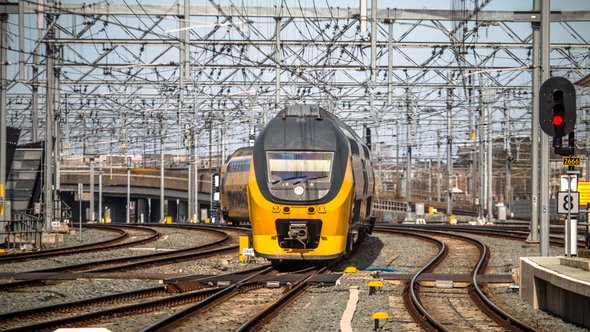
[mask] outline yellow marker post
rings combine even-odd
[[[239,261],[242,262],[248,262],[250,258],[249,257],[249,256],[244,255],[244,249],[248,249],[249,247],[249,237],[247,236],[240,236],[239,239]]]
[[[453,225],[457,224],[457,221],[455,216],[454,215],[450,215],[449,218],[449,224]]]
[[[348,266],[350,267],[345,268],[344,273],[355,273],[357,272],[357,268],[353,266]]]
[[[374,331],[376,331],[380,329],[380,326],[379,321],[384,319],[385,320],[385,324],[390,318],[390,315],[386,312],[376,312],[378,313],[373,313],[371,317],[374,321]]]
[[[379,289],[384,287],[384,283],[381,281],[370,281],[369,283],[368,281],[369,291],[369,295],[371,295],[375,293],[378,288],[380,288]]]

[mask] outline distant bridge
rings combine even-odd
[[[151,168],[130,168],[130,222],[137,222],[158,222],[160,217],[160,170]],[[98,217],[99,205],[100,177],[102,177],[102,203],[103,211],[102,216],[110,215],[112,221],[122,222],[126,221],[127,172],[127,168],[115,167],[111,168],[94,169],[94,199],[95,221]],[[174,222],[190,220],[188,213],[188,171],[181,169],[166,169],[164,183],[165,215],[172,217]],[[60,175],[62,200],[72,208],[73,220],[78,220],[80,216],[76,194],[80,182],[83,186],[84,193],[90,192],[90,169],[86,168],[70,168],[62,169]],[[198,206],[199,216],[201,216],[201,209],[209,209],[210,205],[211,171],[207,170],[199,170]],[[85,193],[82,204],[82,220],[91,220],[89,195]]]

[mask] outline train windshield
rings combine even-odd
[[[300,182],[308,180],[313,180],[317,182],[330,182],[334,153],[332,152],[317,152],[267,152],[268,172],[268,178],[269,182],[275,184],[282,181],[292,180],[295,182]]]

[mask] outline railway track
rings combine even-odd
[[[104,324],[118,317],[129,316],[148,313],[172,307],[176,308],[212,300],[231,287],[218,285],[205,289],[197,288],[181,293],[170,293],[165,286],[148,288],[135,291],[122,293],[55,305],[47,306],[0,314],[0,328],[4,331],[50,331],[62,327],[77,327],[95,324]],[[246,279],[273,270],[268,265],[237,273]],[[199,281],[206,285],[206,278],[196,279],[194,284]]]
[[[478,280],[478,276],[484,273],[490,255],[486,245],[482,242],[464,235],[452,234],[429,230],[418,230],[411,228],[395,227],[396,231],[404,234],[423,238],[428,241],[436,243],[439,251],[428,264],[418,271],[407,285],[404,294],[404,301],[409,312],[422,327],[429,331],[482,330],[505,330],[536,331],[533,327],[527,325],[500,308],[487,297]],[[467,289],[459,289],[448,283],[441,288],[429,289],[420,285],[418,279],[423,273],[439,271],[446,273],[469,273],[471,282]],[[475,255],[473,251],[477,251],[480,255]],[[479,310],[473,310],[476,304]]]
[[[283,296],[283,288],[267,288],[262,285],[261,279],[252,280],[253,276],[244,274],[243,278],[233,284],[223,285],[208,284],[214,288],[185,290],[183,294],[169,294],[164,287],[141,290],[135,296],[132,291],[124,301],[126,305],[105,309],[104,306],[115,306],[108,300],[98,298],[86,300],[90,302],[104,302],[103,306],[69,303],[56,307],[48,307],[43,314],[28,314],[32,309],[0,315],[0,322],[11,319],[8,326],[0,325],[0,329],[10,328],[16,331],[49,330],[62,326],[82,326],[86,324],[111,324],[115,317],[149,313],[150,317],[158,312],[160,318],[154,316],[155,325],[146,327],[144,331],[163,331],[173,327],[177,330],[193,330],[198,327],[245,331],[256,329],[262,326],[310,285],[304,277],[292,282]],[[406,234],[436,243],[439,248],[439,262],[434,259],[411,279],[404,293],[406,304],[411,302],[413,317],[425,330],[534,330],[497,306],[487,297],[480,280],[485,271],[489,252],[483,243],[461,235],[442,233],[440,227],[435,230],[419,225],[380,227],[376,230]],[[452,269],[457,274],[469,274],[470,286],[464,288],[454,287],[435,291],[419,283],[420,274],[428,272],[447,273]],[[63,309],[78,307],[85,307],[84,311],[75,309],[75,316],[80,316],[81,321],[64,314],[65,321],[47,327],[35,324],[55,312],[56,317]],[[449,260],[469,262],[459,267],[446,265]],[[452,256],[453,252],[465,252],[463,257]],[[522,239],[518,230],[513,238]],[[205,285],[209,282],[205,279],[198,279]],[[495,236],[505,236],[501,230]],[[481,235],[490,235],[489,229]],[[457,230],[457,224],[449,229]]]
[[[137,256],[110,259],[83,263],[54,268],[31,271],[23,273],[6,274],[2,276],[11,282],[0,283],[0,289],[10,289],[27,286],[43,284],[45,279],[50,278],[58,278],[65,273],[76,272],[108,273],[164,264],[176,263],[193,259],[206,257],[237,249],[238,245],[227,245],[231,238],[229,234],[221,229],[199,228],[204,231],[212,232],[221,235],[220,239],[206,244],[167,252],[163,252]]]
[[[421,230],[435,230],[447,232],[453,232],[475,234],[494,237],[518,239],[524,241],[528,239],[529,232],[527,227],[508,225],[481,226],[463,225],[433,224],[418,224],[414,225],[406,224],[401,225],[395,224],[381,224],[380,226],[393,229],[398,228],[407,229],[409,228]],[[549,238],[550,244],[554,246],[563,247],[564,243],[563,232],[556,231],[555,234],[551,234]],[[586,245],[585,240],[578,239],[578,247],[583,249]]]
[[[264,266],[238,273],[243,276],[239,281],[229,285],[217,285],[209,288],[192,290],[181,293],[169,293],[166,286],[149,288],[136,291],[99,297],[85,300],[0,314],[0,328],[4,331],[49,331],[58,328],[108,324],[112,320],[122,317],[146,314],[172,308],[176,311],[141,331],[164,331],[172,328],[190,331],[201,325],[205,330],[213,325],[217,327],[223,326],[231,330],[248,331],[268,320],[279,310],[291,301],[307,287],[306,281],[315,274],[325,272],[327,268],[309,268],[286,273],[277,271],[271,266]],[[280,278],[281,273],[291,277],[286,292],[284,287],[266,287],[265,278]],[[241,314],[228,320],[228,314],[235,310],[239,305]],[[208,284],[206,277],[191,281],[192,286],[197,282],[203,285]],[[209,324],[203,327],[203,323]]]
[[[282,309],[290,303],[298,296],[302,294],[309,285],[307,281],[315,275],[325,273],[329,270],[329,267],[316,268],[316,267],[295,271],[291,271],[289,275],[297,277],[295,279],[291,278],[286,289],[277,285],[269,288],[264,286],[264,280],[253,280],[249,277],[221,291],[213,296],[169,316],[143,329],[142,332],[165,331],[172,329],[183,331],[189,331],[210,328],[210,325],[204,327],[203,323],[212,324],[223,330],[248,331],[255,330],[271,319]],[[271,275],[277,272],[269,269]]]
[[[88,224],[84,227],[89,228],[99,229],[118,234],[119,235],[114,238],[98,242],[84,244],[77,246],[59,248],[47,249],[40,251],[8,254],[0,257],[0,264],[7,263],[25,261],[23,260],[42,259],[58,256],[77,254],[96,251],[112,250],[151,242],[160,238],[161,234],[157,231],[151,228],[145,227],[118,225],[108,225]],[[136,232],[139,231],[146,233],[137,240],[123,242],[131,237],[129,233],[125,229],[131,229]]]

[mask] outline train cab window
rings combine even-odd
[[[317,182],[330,182],[331,178],[333,160],[334,156],[334,152],[324,152],[315,151],[311,152],[267,152],[268,174],[268,181],[273,184],[288,180],[313,180]]]

